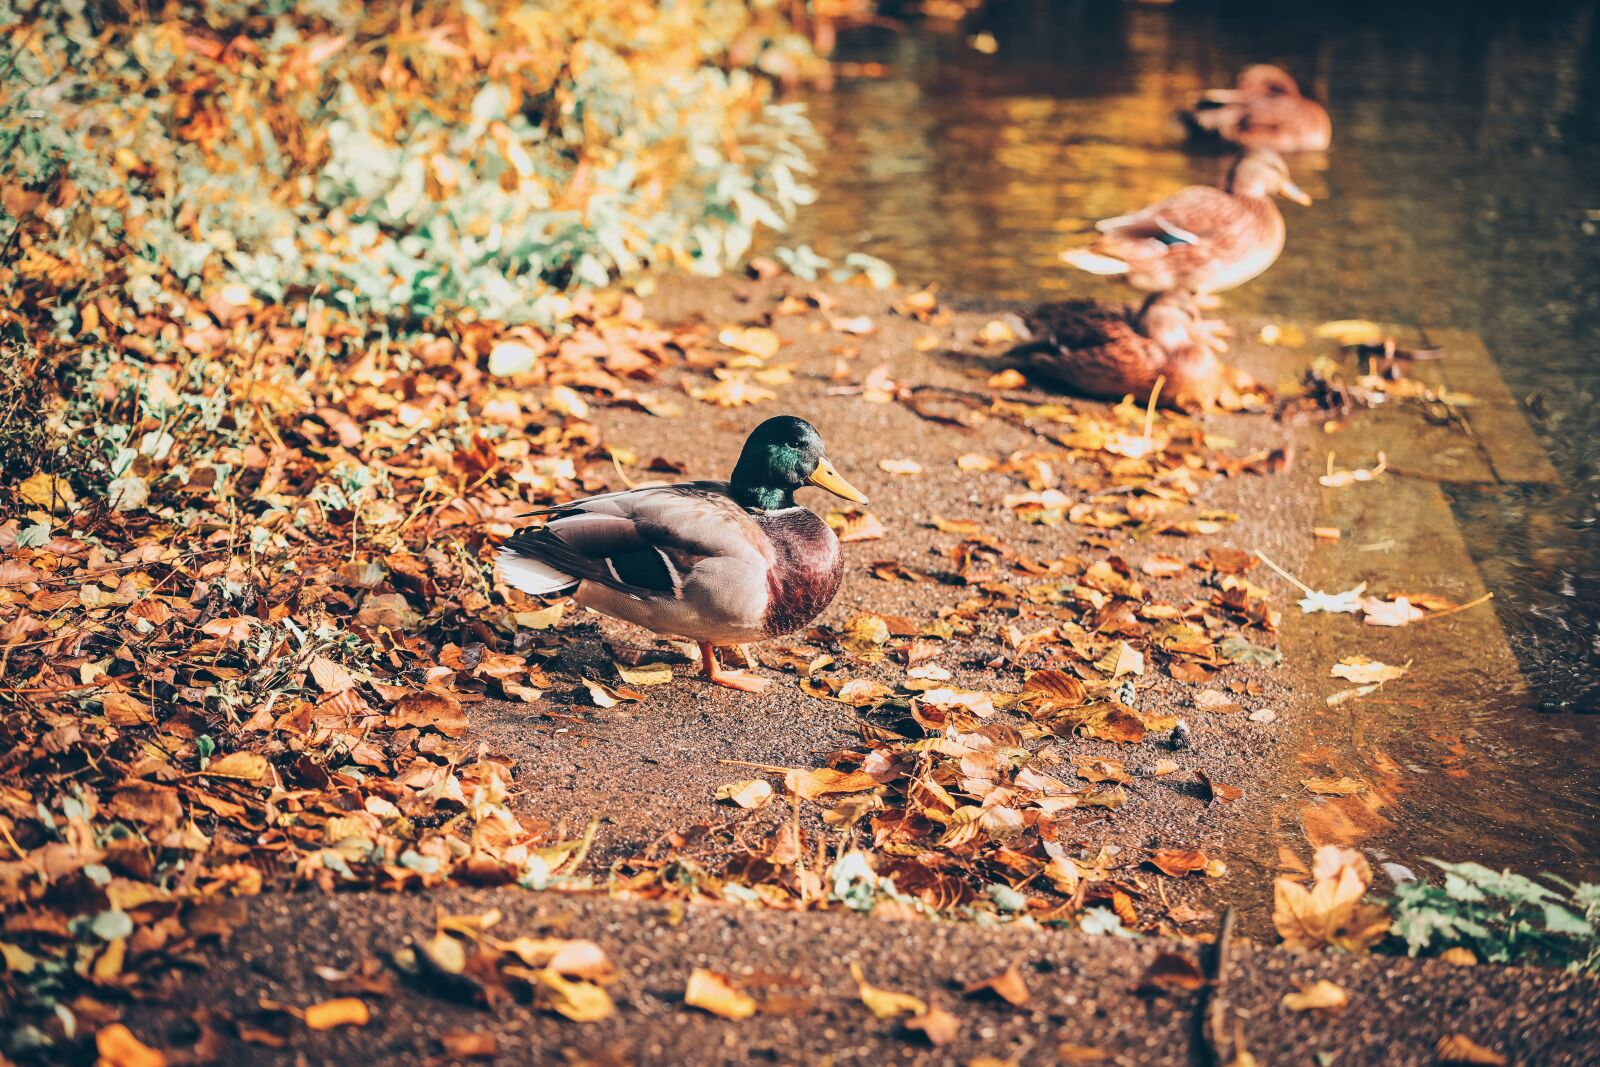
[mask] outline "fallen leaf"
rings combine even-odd
[[[671,665],[664,663],[653,663],[630,667],[619,662],[614,664],[619,677],[630,686],[642,686],[646,687],[665,684],[673,680],[673,671]]]
[[[537,361],[537,354],[530,346],[516,342],[506,341],[495,344],[489,355],[488,370],[491,375],[498,377],[509,377],[530,372]]]
[[[1169,876],[1180,877],[1206,869],[1207,858],[1203,852],[1191,849],[1162,848],[1154,850],[1146,861]]]
[[[1386,935],[1390,925],[1389,913],[1381,906],[1362,903],[1371,881],[1371,869],[1358,853],[1326,844],[1318,849],[1313,867],[1314,887],[1309,889],[1285,875],[1275,879],[1273,922],[1285,944],[1292,948],[1317,949],[1330,946],[1353,952],[1363,951]]]
[[[1507,1067],[1509,1061],[1506,1057],[1487,1048],[1460,1034],[1444,1036],[1437,1043],[1435,1050],[1436,1057],[1441,1063],[1454,1064],[1487,1065],[1487,1067]]]
[[[771,329],[763,327],[727,327],[718,334],[718,341],[727,347],[762,360],[770,359],[777,354],[781,346],[781,340]]]
[[[683,1000],[688,1005],[727,1019],[740,1020],[753,1016],[758,1009],[755,999],[732,986],[726,976],[714,971],[695,967],[688,980]]]
[[[940,1047],[950,1044],[958,1039],[961,1025],[957,1017],[935,1006],[930,1006],[926,1011],[905,1022],[905,1029],[922,1033],[931,1046]]]
[[[1286,994],[1282,998],[1282,1004],[1291,1011],[1326,1010],[1335,1011],[1343,1008],[1349,1003],[1349,994],[1345,989],[1330,981],[1322,979],[1295,992]]]
[[[420,729],[433,729],[449,737],[461,737],[470,725],[459,700],[447,690],[431,688],[404,694],[396,701],[386,723],[395,728],[414,727]]]
[[[859,998],[878,1018],[892,1018],[902,1014],[925,1015],[929,1009],[923,1000],[909,994],[899,993],[872,986],[866,981],[860,964],[852,961],[849,971],[856,982]]]
[[[309,1028],[315,1030],[325,1030],[346,1026],[365,1026],[370,1020],[370,1010],[363,1000],[353,997],[348,997],[325,1001],[305,1008],[304,1021]]]
[[[1302,785],[1313,794],[1345,796],[1358,794],[1366,789],[1365,782],[1346,776],[1338,778],[1312,778],[1303,780]]]
[[[591,1022],[603,1020],[614,1014],[615,1006],[609,994],[599,986],[585,980],[570,980],[551,969],[536,971],[538,983],[544,993],[543,1002],[549,1009],[573,1021],[580,1022]]]
[[[914,460],[908,459],[883,459],[878,464],[879,468],[892,475],[905,476],[920,475],[923,471],[921,464]]]
[[[742,808],[752,810],[761,808],[770,801],[773,794],[772,786],[765,780],[758,779],[731,783],[721,786],[714,795],[716,800],[730,802]]]
[[[1159,951],[1137,984],[1136,992],[1142,995],[1160,995],[1198,990],[1207,984],[1207,979],[1196,960],[1185,954]]]
[[[1406,673],[1409,664],[1402,666],[1393,666],[1358,655],[1354,655],[1343,659],[1330,669],[1331,676],[1360,684],[1380,683],[1398,679]]]
[[[969,996],[981,993],[989,993],[1014,1006],[1021,1006],[1029,1000],[1030,992],[1017,964],[1013,962],[1003,973],[994,977],[967,985],[964,989],[964,993]]]
[[[812,800],[827,794],[859,792],[877,787],[879,783],[870,775],[860,771],[845,772],[830,768],[821,768],[813,770],[790,769],[785,776],[785,788],[803,799]]]
[[[162,1052],[145,1045],[122,1023],[114,1023],[97,1031],[95,1038],[96,1049],[101,1067],[165,1067],[167,1060]]]
[[[445,1032],[439,1036],[440,1043],[446,1055],[455,1060],[482,1059],[493,1059],[498,1053],[498,1038],[493,1032],[455,1030]]]
[[[1404,595],[1391,600],[1384,600],[1374,597],[1366,597],[1361,600],[1360,607],[1364,615],[1363,622],[1368,625],[1392,627],[1405,626],[1425,618],[1427,613],[1415,606]]]
[[[1313,335],[1318,338],[1335,340],[1342,345],[1369,345],[1380,344],[1384,341],[1385,335],[1383,328],[1374,322],[1359,319],[1329,320],[1313,327]]]
[[[235,779],[258,783],[268,782],[271,772],[270,764],[262,755],[252,752],[233,752],[211,762],[202,773],[207,776]]]

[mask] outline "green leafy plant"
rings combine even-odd
[[[1589,973],[1600,973],[1600,885],[1588,883],[1576,885],[1549,874],[1541,875],[1542,882],[1508,871],[1497,872],[1474,862],[1452,864],[1430,859],[1446,875],[1440,887],[1418,879],[1400,883],[1390,904],[1394,919],[1393,932],[1405,941],[1410,955],[1435,954],[1453,947],[1469,948],[1481,961],[1555,967]]]

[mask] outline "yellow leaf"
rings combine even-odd
[[[260,783],[266,782],[271,774],[270,766],[265,758],[257,753],[247,752],[234,752],[226,755],[210,763],[202,773],[208,776],[228,778]]]
[[[820,768],[813,770],[789,770],[785,777],[785,788],[803,799],[812,800],[827,794],[859,792],[875,788],[879,783],[869,775],[861,771],[845,772],[830,768]]]
[[[1368,320],[1351,319],[1326,321],[1316,326],[1313,331],[1314,336],[1324,339],[1336,339],[1341,345],[1379,344],[1384,341],[1385,334],[1381,326]]]
[[[879,1018],[893,1018],[901,1014],[922,1015],[927,1013],[927,1005],[920,998],[875,987],[866,982],[860,964],[852,961],[850,971],[856,983],[861,1001]]]
[[[1349,1003],[1349,995],[1347,991],[1333,982],[1323,979],[1292,993],[1283,995],[1282,1002],[1285,1007],[1293,1011],[1324,1010],[1338,1010],[1343,1008]]]
[[[754,999],[731,985],[725,976],[717,972],[697,967],[691,972],[684,996],[685,1003],[714,1015],[729,1019],[742,1020],[754,1015],[758,1007]]]
[[[781,339],[770,329],[763,327],[748,327],[740,328],[730,327],[722,330],[718,335],[718,341],[727,347],[764,360],[775,356],[781,346]]]
[[[892,475],[908,476],[920,475],[923,471],[921,464],[911,459],[884,459],[879,462],[879,468]]]
[[[1450,1064],[1463,1064],[1486,1065],[1490,1067],[1506,1067],[1508,1061],[1506,1057],[1482,1046],[1463,1035],[1455,1034],[1441,1038],[1436,1045],[1436,1057],[1440,1062]]]
[[[370,1019],[370,1012],[365,1002],[358,998],[349,997],[335,999],[310,1006],[305,1010],[304,1021],[309,1028],[321,1031],[343,1026],[365,1026]]]
[[[905,1024],[906,1029],[921,1032],[932,1046],[940,1047],[953,1043],[959,1036],[961,1022],[952,1014],[937,1007],[930,1007],[926,1011],[909,1020]]]
[[[32,475],[20,483],[17,488],[18,495],[25,503],[59,512],[69,511],[75,503],[75,496],[70,484],[63,478],[39,472]]]
[[[1366,789],[1365,783],[1348,776],[1337,778],[1312,778],[1303,780],[1302,784],[1306,789],[1315,794],[1345,796],[1358,794]]]
[[[163,1053],[144,1045],[124,1024],[116,1023],[97,1031],[95,1038],[100,1067],[165,1067],[167,1060]]]
[[[616,671],[623,681],[632,686],[652,686],[672,682],[673,674],[671,666],[664,663],[645,664],[635,667],[629,667],[616,663]]]
[[[1293,948],[1316,949],[1331,946],[1350,951],[1363,951],[1387,933],[1390,923],[1388,914],[1382,907],[1361,903],[1371,879],[1370,868],[1359,854],[1333,846],[1323,846],[1318,852],[1314,870],[1314,886],[1310,889],[1286,877],[1275,880],[1273,922],[1285,944]]]
[[[728,801],[742,808],[752,810],[762,807],[772,798],[773,790],[769,782],[759,779],[730,783],[718,788],[714,798],[719,801]]]
[[[537,981],[548,994],[545,1004],[551,1010],[573,1021],[592,1022],[609,1018],[615,1011],[614,1003],[605,990],[590,982],[579,980],[568,980],[552,969],[537,971]]]

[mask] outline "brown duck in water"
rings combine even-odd
[[[1062,260],[1094,274],[1123,277],[1137,289],[1158,292],[1180,288],[1205,295],[1234,287],[1264,272],[1279,257],[1285,241],[1284,220],[1272,197],[1278,194],[1306,206],[1311,199],[1294,184],[1280,155],[1267,149],[1252,149],[1241,155],[1229,172],[1225,190],[1209,186],[1191,186],[1139,211],[1096,223],[1101,235],[1089,248],[1062,252]]]
[[[1083,299],[1042,305],[1024,318],[1035,338],[1011,350],[1013,355],[1022,358],[1027,367],[1080,393],[1117,400],[1130,394],[1141,400],[1149,396],[1159,380],[1164,380],[1158,400],[1165,407],[1189,410],[1215,407],[1240,408],[1242,393],[1261,388],[1250,375],[1221,361],[1216,353],[1225,347],[1217,337],[1221,325],[1201,319],[1194,295],[1186,290],[1152,294],[1140,309]]]
[[[1247,148],[1264,148],[1283,153],[1327,150],[1331,141],[1331,121],[1324,107],[1302,95],[1296,81],[1280,67],[1263,64],[1248,67],[1241,72],[1233,89],[1210,90],[1182,117],[1193,130],[1210,134]]]
[[[657,632],[698,642],[706,678],[716,684],[758,692],[768,681],[718,665],[714,646],[736,645],[793,631],[811,622],[833,599],[842,581],[843,565],[837,537],[820,517],[795,503],[793,491],[809,484],[862,504],[867,498],[833,470],[817,430],[800,418],[781,416],[764,421],[748,437],[730,479],[648,487],[590,497],[534,512],[550,516],[542,526],[518,531],[505,542],[496,566],[505,584],[539,596],[573,592],[578,603]]]

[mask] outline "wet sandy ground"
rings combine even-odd
[[[270,898],[257,902],[231,948],[186,984],[180,1004],[145,1017],[173,1027],[194,1002],[239,1012],[263,996],[299,1004],[326,997],[311,967],[344,965],[430,933],[436,913],[502,907],[515,934],[554,916],[564,935],[598,939],[621,971],[616,1019],[584,1028],[517,1008],[486,1014],[401,987],[366,1030],[297,1035],[290,1051],[239,1046],[242,1062],[345,1062],[378,1054],[406,1063],[437,1052],[437,1034],[459,1026],[501,1032],[502,1062],[562,1062],[562,1049],[620,1050],[624,1062],[961,1062],[978,1054],[1054,1063],[1059,1043],[1101,1047],[1119,1064],[1205,1063],[1196,1028],[1200,996],[1135,997],[1133,987],[1157,944],[1047,932],[714,909],[671,912],[646,904],[501,891],[401,897]],[[1196,709],[1193,687],[1154,671],[1140,680],[1140,707],[1181,714],[1192,727],[1193,746],[1176,752],[1157,738],[1135,747],[1072,740],[1069,751],[1120,757],[1135,771],[1171,757],[1180,773],[1135,779],[1123,809],[1076,813],[1072,828],[1084,850],[1195,847],[1228,863],[1226,877],[1174,879],[1146,870],[1119,871],[1164,908],[1184,902],[1192,919],[1165,929],[1209,937],[1223,903],[1240,909],[1245,934],[1270,937],[1271,882],[1284,847],[1305,858],[1314,844],[1338,841],[1417,868],[1423,855],[1468,859],[1484,835],[1525,833],[1551,783],[1593,781],[1592,768],[1521,744],[1527,697],[1490,606],[1408,629],[1375,631],[1348,617],[1300,616],[1289,586],[1259,568],[1251,573],[1284,612],[1284,665],[1250,671],[1240,714]],[[845,358],[852,381],[885,362],[895,380],[977,391],[1000,363],[973,340],[997,308],[956,313],[933,352],[913,351],[930,327],[885,313],[893,295],[849,288],[832,315],[871,314],[878,328],[866,338],[836,333],[819,313],[773,320],[796,378],[772,403],[720,412],[695,404],[677,421],[613,407],[596,413],[608,445],[684,463],[689,478],[725,476],[749,427],[780,410],[804,415],[820,428],[837,468],[866,492],[888,531],[884,540],[847,545],[848,580],[821,622],[837,624],[862,609],[924,619],[969,594],[959,586],[874,579],[869,564],[884,559],[938,572],[957,538],[934,530],[930,518],[972,519],[1025,554],[1044,559],[1080,550],[1084,530],[1023,525],[999,500],[1022,485],[994,474],[961,474],[956,456],[1055,447],[1000,421],[972,433],[922,420],[904,406],[832,394],[834,362]],[[575,676],[612,681],[610,646],[667,647],[598,616],[551,665],[562,682],[540,704],[470,704],[471,740],[516,761],[517,811],[578,836],[596,815],[601,821],[589,866],[595,877],[674,833],[690,841],[684,853],[709,857],[764,838],[788,812],[782,804],[754,813],[712,803],[716,787],[757,773],[723,761],[810,768],[857,740],[849,708],[807,696],[787,671],[756,697],[705,686],[687,663],[642,702],[597,710]],[[1243,516],[1214,537],[1132,539],[1114,547],[1133,566],[1154,551],[1198,559],[1210,545],[1257,550],[1330,592],[1366,579],[1374,592],[1427,591],[1465,602],[1483,591],[1434,479],[1495,476],[1481,440],[1385,417],[1337,439],[1341,465],[1371,465],[1373,449],[1446,432],[1408,459],[1417,475],[1330,491],[1316,485],[1328,445],[1319,426],[1219,414],[1206,425],[1247,452],[1294,441],[1298,460],[1286,473],[1211,482],[1200,503]],[[1218,1001],[1262,1063],[1308,1062],[1318,1049],[1345,1063],[1429,1063],[1438,1037],[1459,1031],[1524,1063],[1588,1062],[1600,1049],[1595,983],[1543,973],[1323,958],[1255,947],[1237,940]],[[797,1015],[726,1023],[677,1004],[689,966],[793,977],[813,1007]],[[935,1051],[865,1014],[843,974],[853,958],[881,985],[929,994],[964,1020],[962,1043]],[[723,324],[762,320],[783,288],[800,295],[813,287],[789,279],[766,283],[670,283],[652,302],[655,317]],[[1415,667],[1374,701],[1326,706],[1332,662],[1355,652]],[[1571,870],[1586,857],[1582,814],[1549,818],[1527,845],[1549,868]],[[998,972],[1022,959],[1034,997],[1023,1009],[964,999],[953,987]],[[1355,1002],[1336,1019],[1288,1014],[1278,998],[1320,975],[1349,987]],[[983,666],[999,647],[994,631],[982,631],[940,659],[964,688],[1012,686]],[[1266,381],[1297,378],[1310,353],[1243,345],[1242,360]],[[1348,773],[1368,785],[1358,797],[1313,798],[1299,780]],[[1236,803],[1207,804],[1193,771],[1244,790]],[[921,477],[894,477],[877,468],[880,458],[916,458]],[[1543,766],[1546,776],[1504,774],[1507,753]],[[1160,587],[1173,602],[1199,588],[1189,576]],[[1310,536],[1319,524],[1346,530],[1333,548]],[[1246,717],[1265,708],[1277,713],[1272,723]]]

